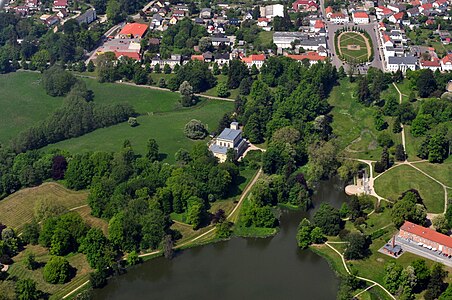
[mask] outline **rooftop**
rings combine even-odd
[[[142,37],[146,31],[148,27],[146,24],[132,23],[128,23],[130,24],[126,24],[122,29],[119,34],[124,35],[130,35]]]
[[[404,57],[389,57],[388,62],[390,64],[401,64],[410,65],[417,64],[418,59],[416,57],[412,56],[408,56]]]
[[[452,248],[452,238],[446,235],[439,233],[434,230],[418,225],[408,221],[405,221],[405,222],[400,229],[426,239],[430,241],[435,242],[441,245],[443,245],[447,247]]]
[[[229,141],[233,141],[240,135],[242,131],[240,130],[225,128],[218,137],[218,139],[228,140]]]

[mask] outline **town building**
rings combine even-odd
[[[269,18],[273,18],[277,16],[282,17],[284,17],[284,5],[280,4],[273,4],[275,5],[270,5],[261,7],[260,9],[260,13],[261,17]]]
[[[395,72],[399,70],[403,72],[404,73],[409,69],[413,71],[417,69],[418,61],[417,57],[411,56],[406,56],[402,57],[390,56],[392,57],[388,57],[387,70],[387,71],[391,72]]]
[[[441,68],[444,71],[452,71],[452,54],[448,54],[445,56],[440,60]]]
[[[355,11],[357,12],[353,12],[352,16],[353,18],[353,22],[357,24],[368,24],[369,22],[369,15],[365,12],[359,11]]]
[[[54,0],[52,9],[55,13],[56,12],[62,9],[67,9],[68,7],[68,1],[66,0]]]
[[[93,22],[97,18],[96,11],[94,8],[91,8],[86,11],[86,12],[82,14],[78,17],[77,16],[76,21],[80,24],[84,23],[89,24]]]
[[[219,136],[214,139],[212,144],[209,146],[209,150],[213,153],[214,156],[218,158],[220,162],[226,161],[228,149],[233,149],[235,153],[236,158],[243,154],[243,152],[247,149],[248,145],[247,141],[242,137],[242,131],[239,127],[239,123],[235,122],[230,123],[230,128],[226,128],[221,132]]]
[[[341,24],[348,23],[349,21],[349,20],[348,16],[342,13],[332,13],[330,17],[330,21],[334,22],[332,23]]]
[[[435,252],[438,251],[439,254],[446,256],[452,256],[452,238],[449,236],[440,233],[434,230],[413,223],[408,221],[406,221],[400,228],[398,236],[401,238],[417,244]]]
[[[141,47],[140,43],[141,39],[113,39],[108,41],[102,46],[97,49],[96,54],[99,55],[103,54],[107,52],[113,52],[117,58],[124,57],[128,57],[137,60],[141,59],[140,53]]]
[[[311,52],[308,52],[300,54],[286,54],[285,56],[292,59],[296,60],[299,62],[308,61],[310,65],[317,64],[315,63],[327,61],[326,60],[327,58],[327,56],[320,55],[320,54],[314,51],[309,51]]]
[[[262,67],[266,59],[266,56],[263,54],[255,54],[247,57],[243,57],[242,60],[250,69],[254,64],[259,70]]]
[[[127,23],[122,29],[119,33],[119,38],[124,38],[122,39],[129,38],[143,38],[148,28],[149,27],[145,24],[135,23]]]

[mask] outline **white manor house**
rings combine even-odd
[[[218,137],[215,138],[212,143],[209,147],[209,150],[218,158],[220,162],[224,162],[227,157],[227,153],[228,149],[234,149],[236,154],[236,158],[243,154],[243,152],[248,148],[248,143],[242,136],[242,131],[239,127],[239,123],[235,122],[230,123],[230,128],[225,128]]]

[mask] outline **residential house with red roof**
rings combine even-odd
[[[258,25],[260,27],[267,27],[270,21],[270,19],[266,18],[258,18],[257,26]]]
[[[68,5],[68,1],[66,0],[54,0],[52,10],[56,12],[62,9],[66,9],[67,11]]]
[[[429,60],[420,60],[420,69],[429,69],[433,71],[440,70],[441,70],[441,66],[439,58],[435,57],[433,57]]]
[[[369,15],[365,12],[360,11],[356,11],[352,13],[353,21],[354,23],[359,24],[368,24],[369,22]]]
[[[375,12],[377,17],[377,19],[381,20],[382,19],[390,17],[394,12],[388,8],[383,6],[379,6],[375,8]]]
[[[388,20],[392,23],[396,24],[401,22],[404,16],[404,12],[399,12],[397,13],[396,13],[389,17]]]
[[[256,69],[260,69],[264,63],[266,59],[266,56],[263,54],[254,54],[247,57],[243,57],[241,60],[250,68],[254,65],[258,68]]]
[[[442,234],[431,229],[413,223],[408,221],[406,221],[400,228],[398,236],[413,243],[417,243],[418,245],[429,249],[432,251],[437,252],[445,256],[452,256],[452,237]]]
[[[444,71],[452,71],[452,53],[449,53],[441,59],[440,63],[441,65],[441,69]]]
[[[419,8],[419,11],[420,13],[425,15],[428,11],[432,10],[433,6],[431,3],[424,3],[426,4],[422,4]]]
[[[308,61],[310,64],[311,65],[318,63],[319,61],[322,62],[326,61],[327,57],[325,56],[323,56],[318,53],[314,51],[309,51],[311,52],[308,52],[300,54],[285,54],[286,57],[296,60],[299,62]]]
[[[332,13],[330,17],[330,21],[337,24],[344,23],[348,23],[349,21],[349,17],[342,13]]]

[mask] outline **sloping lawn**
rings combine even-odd
[[[378,195],[391,200],[396,200],[401,194],[407,190],[412,189],[418,190],[429,213],[439,213],[443,212],[444,206],[444,192],[442,187],[437,183],[420,172],[407,165],[403,165],[391,169],[375,180],[375,190]]]
[[[434,164],[427,162],[423,162],[415,164],[415,166],[422,170],[442,183],[447,186],[452,187],[452,156],[447,159],[447,160],[440,164]]]
[[[174,154],[181,148],[185,148],[189,151],[193,145],[198,142],[207,142],[207,140],[203,141],[193,141],[184,136],[184,125],[192,119],[196,119],[201,121],[208,126],[210,132],[216,129],[219,121],[223,114],[232,110],[234,105],[232,102],[212,100],[206,100],[193,108],[179,110],[171,112],[151,114],[138,117],[139,126],[132,128],[126,123],[115,125],[107,128],[103,128],[79,137],[47,146],[43,149],[50,149],[59,148],[75,153],[87,151],[118,151],[122,147],[124,140],[129,139],[133,148],[137,153],[144,154],[146,150],[147,141],[153,137],[158,143],[162,158],[170,162],[174,161]]]

